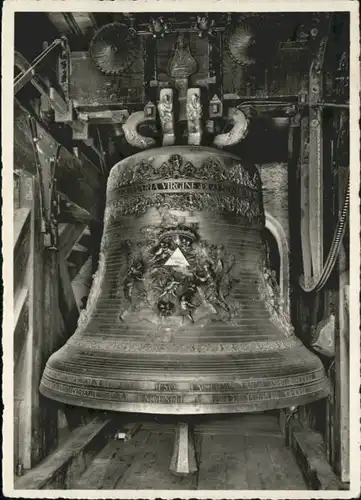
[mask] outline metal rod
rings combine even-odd
[[[334,107],[338,108],[349,109],[349,104],[345,103],[346,104],[336,103],[319,103],[321,104],[317,104],[314,106],[325,107]]]
[[[198,30],[195,28],[186,28],[180,27],[178,28],[172,28],[165,34],[189,33],[198,33]],[[137,30],[136,31],[137,35],[148,36],[153,36],[153,33],[147,30],[139,29]],[[215,32],[224,32],[225,28],[221,27],[217,27],[212,30]]]
[[[30,80],[29,75],[32,77],[34,74],[35,67],[56,47],[63,42],[61,39],[57,39],[51,43],[47,48],[36,57],[32,63],[28,63],[24,57],[20,53],[16,52],[15,55],[15,64],[23,72],[16,76],[14,80],[14,85],[20,88],[23,86],[22,81],[26,83]],[[21,67],[24,62],[28,67],[25,69]]]

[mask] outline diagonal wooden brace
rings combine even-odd
[[[16,94],[26,83],[31,82],[33,85],[48,102],[51,107],[60,114],[65,114],[68,108],[67,104],[57,91],[53,88],[49,88],[42,78],[38,75],[29,62],[19,52],[15,52],[14,61],[15,66],[22,72],[21,76],[15,80],[14,87],[14,94]]]
[[[58,242],[58,219],[60,207],[59,204],[59,194],[57,194],[55,173],[59,155],[60,146],[48,142],[44,136],[39,131],[36,120],[30,117],[29,122],[33,143],[36,169],[40,190],[41,216],[42,218],[42,231],[44,234],[44,243],[46,247],[53,250],[57,250]]]

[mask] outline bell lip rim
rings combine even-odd
[[[244,404],[200,404],[196,406],[196,412],[194,404],[168,404],[146,403],[120,403],[107,401],[102,404],[99,399],[87,400],[85,404],[80,403],[81,397],[66,395],[63,397],[55,391],[48,391],[45,387],[41,386],[39,390],[42,395],[47,398],[56,402],[69,405],[93,410],[114,412],[136,413],[158,415],[199,415],[228,414],[241,413],[248,414],[252,412],[261,412],[284,409],[293,406],[299,406],[311,403],[325,399],[330,395],[330,385],[326,384],[324,387],[311,394],[307,394],[302,396],[270,400],[264,400],[260,402],[252,402],[248,405]],[[271,400],[273,404],[269,404]]]

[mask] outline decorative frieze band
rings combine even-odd
[[[151,208],[158,208],[166,207],[173,209],[192,212],[195,211],[230,212],[238,215],[244,218],[250,224],[264,224],[264,214],[258,203],[251,200],[228,195],[198,192],[183,193],[164,193],[156,192],[151,194],[146,194],[133,196],[107,203],[105,215],[105,222],[114,217],[130,215],[140,215],[144,214]]]
[[[78,348],[96,350],[113,351],[128,353],[159,353],[206,354],[230,354],[260,352],[272,352],[295,348],[302,345],[301,341],[295,337],[274,341],[257,341],[234,343],[194,343],[154,342],[131,342],[108,338],[102,339],[99,333],[99,338],[73,337],[69,339],[68,344]]]
[[[199,164],[192,162],[178,154],[173,154],[164,162],[159,165],[156,164],[156,156],[145,159],[136,161],[131,159],[123,161],[112,169],[108,183],[108,193],[119,187],[141,182],[158,180],[163,179],[189,179],[206,180],[216,182],[230,182],[237,185],[242,185],[250,189],[261,190],[261,184],[260,175],[256,167],[248,169],[243,165],[234,161],[231,165],[227,166],[218,158],[214,156],[210,156],[204,160]]]

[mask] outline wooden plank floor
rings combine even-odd
[[[284,445],[284,439],[280,431],[276,416],[266,414],[210,418],[203,418],[195,426],[194,431],[197,460],[199,469],[197,473],[187,477],[178,477],[169,472],[169,466],[173,448],[174,424],[167,422],[146,421],[129,442],[110,440],[106,447],[100,452],[78,482],[74,484],[73,489],[126,489],[225,490],[229,489],[248,490],[307,490],[305,482],[292,454]]]

